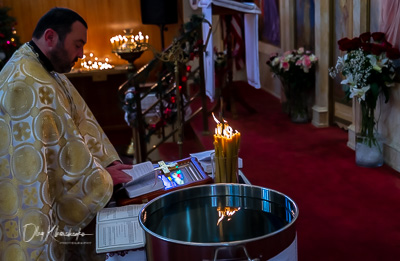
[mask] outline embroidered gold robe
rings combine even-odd
[[[65,76],[54,72],[49,73],[42,65],[29,45],[25,43],[13,56],[0,73],[0,260],[63,260],[62,242],[75,239],[57,236],[56,231],[79,231],[88,224],[110,199],[112,192],[112,178],[104,168],[114,161],[119,159],[118,155],[82,98]]]

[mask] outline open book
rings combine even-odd
[[[144,230],[140,227],[138,217],[140,211],[145,204],[140,204],[138,205],[130,205],[119,207],[109,208],[105,208],[97,214],[96,223],[96,252],[99,253],[119,251],[144,247],[145,243],[145,235]]]
[[[157,190],[164,189],[164,185],[161,179],[158,178],[157,171],[154,170],[153,164],[149,161],[137,164],[136,164],[130,169],[122,170],[133,177],[132,181],[123,184],[123,186],[118,190],[123,190],[129,198],[134,198]]]

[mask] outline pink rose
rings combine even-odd
[[[309,56],[304,56],[303,59],[303,66],[304,66],[309,69],[310,67],[311,69],[312,64],[310,59]]]
[[[286,71],[288,71],[290,67],[290,66],[289,62],[284,61],[281,63],[281,67]]]

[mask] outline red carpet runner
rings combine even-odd
[[[400,260],[400,174],[388,166],[372,169],[355,166],[354,151],[347,147],[347,132],[337,127],[317,128],[310,124],[292,124],[287,115],[282,112],[279,100],[262,90],[257,90],[244,84],[239,89],[249,104],[258,111],[252,115],[239,106],[238,120],[232,120],[228,113],[225,118],[231,126],[241,132],[242,140],[240,155],[244,162],[244,172],[252,184],[276,190],[285,194],[294,200],[299,208],[299,219],[297,224],[299,261],[319,260],[323,261],[388,260]],[[213,149],[211,136],[201,138],[205,149]],[[201,133],[201,121],[200,116],[193,125],[196,132]],[[210,119],[210,131],[216,126]]]

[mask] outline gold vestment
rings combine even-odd
[[[111,177],[105,168],[115,160],[120,160],[117,153],[82,98],[65,75],[47,71],[40,62],[37,55],[29,44],[24,44],[13,56],[0,73],[0,260],[62,260],[64,254],[61,248],[65,241],[74,241],[76,237],[60,236],[59,231],[80,232],[108,202],[112,194],[113,185]]]

